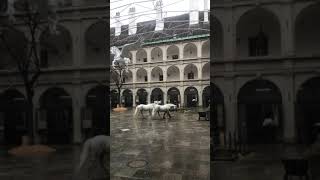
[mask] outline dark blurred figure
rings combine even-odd
[[[268,113],[265,117],[263,123],[262,123],[264,139],[266,142],[267,143],[273,143],[275,139],[275,124],[273,119],[271,113]]]
[[[98,135],[85,141],[82,151],[80,159],[80,164],[77,171],[77,180],[105,180],[110,178],[109,169],[110,169],[109,165],[110,153],[110,137],[108,136],[102,135]]]

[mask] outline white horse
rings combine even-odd
[[[79,165],[77,174],[82,177],[86,176],[90,179],[91,178],[105,178],[109,177],[108,172],[109,174],[109,165],[108,165],[110,149],[110,137],[108,136],[103,135],[99,135],[97,136],[96,136],[86,140],[83,146],[83,147],[80,158],[80,163]]]
[[[171,117],[171,116],[169,112],[171,111],[175,111],[177,110],[177,106],[174,104],[170,104],[160,105],[156,104],[153,109],[152,114],[153,118],[156,112],[157,112],[160,118],[160,112],[164,112],[163,117],[164,120],[165,118],[166,113],[169,117],[170,119]]]
[[[134,114],[135,117],[139,111],[140,112],[144,118],[143,111],[149,111],[150,116],[152,111],[153,110],[155,105],[157,104],[153,103],[151,104],[144,105],[146,104],[141,104],[137,106],[136,107]]]

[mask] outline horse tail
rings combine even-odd
[[[134,115],[135,117],[138,111],[139,107],[140,106],[136,106],[135,113],[134,111]]]

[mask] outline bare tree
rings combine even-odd
[[[121,103],[121,91],[126,78],[127,78],[127,66],[123,64],[119,63],[116,63],[110,67],[111,74],[111,78],[115,84],[117,88],[119,104],[118,103],[119,107]],[[118,58],[122,59],[128,56],[129,51],[141,48],[145,39],[143,36],[137,36],[135,41],[131,43],[126,44],[121,47],[121,52],[118,53],[120,53]],[[114,60],[113,58],[112,63]]]
[[[118,97],[118,105],[120,108],[121,102],[121,92],[123,85],[125,82],[126,76],[127,78],[126,67],[124,66],[119,65],[117,66],[112,66],[110,67],[111,73],[112,82],[115,83],[117,89]]]
[[[23,13],[20,15],[15,17],[14,13],[6,17],[2,17],[0,21],[0,44],[9,54],[12,62],[10,62],[14,72],[13,73],[18,75],[21,79],[23,83],[27,97],[27,111],[28,133],[31,143],[34,143],[34,131],[35,127],[34,114],[34,104],[33,100],[34,96],[34,92],[39,78],[42,73],[40,62],[41,53],[38,52],[42,45],[37,40],[37,34],[47,28],[51,27],[52,32],[56,32],[55,29],[56,21],[54,21],[55,14],[48,11],[48,4],[40,1],[24,0],[15,4],[15,8],[17,8]],[[18,28],[22,26],[24,28],[23,32]],[[48,26],[49,24],[53,26]]]

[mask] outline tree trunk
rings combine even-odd
[[[118,106],[121,107],[121,88],[118,88]]]

